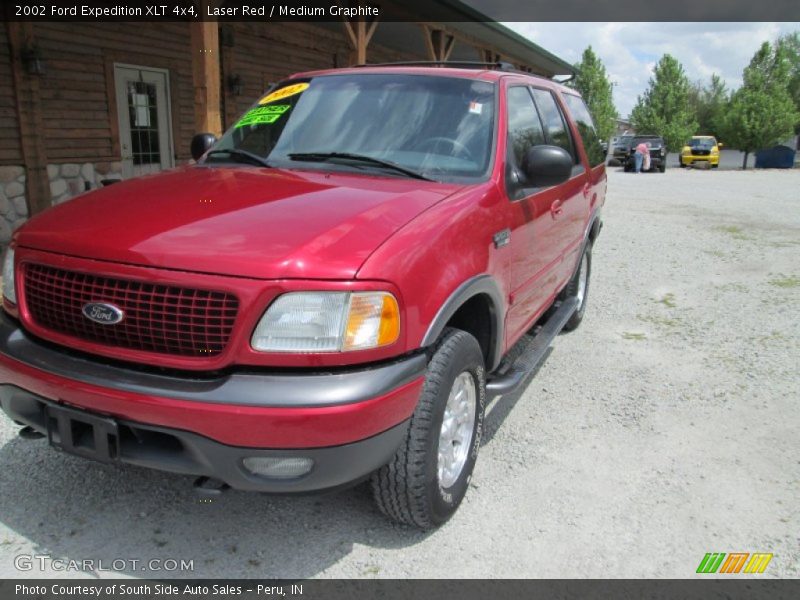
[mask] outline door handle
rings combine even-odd
[[[587,183],[586,183],[583,188],[583,196],[586,198],[588,198],[591,189],[589,184]]]
[[[550,210],[551,214],[554,219],[561,215],[563,213],[562,200],[556,200],[550,205]]]

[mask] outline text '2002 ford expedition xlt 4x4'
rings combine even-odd
[[[283,493],[334,489],[371,477],[377,504],[389,517],[424,528],[436,527],[454,514],[466,491],[478,452],[486,400],[522,385],[559,331],[577,327],[586,307],[592,247],[600,228],[606,185],[604,156],[583,100],[573,91],[554,82],[503,69],[418,66],[377,66],[300,74],[276,85],[217,141],[201,134],[192,141],[198,163],[94,190],[36,216],[15,233],[3,266],[3,313],[0,319],[0,403],[25,437],[44,437],[63,451],[102,461],[120,462],[198,476],[198,488],[210,494],[225,488]]]

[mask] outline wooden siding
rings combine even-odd
[[[18,116],[12,72],[10,50],[7,27],[5,22],[0,21],[0,165],[22,165],[23,163]]]
[[[116,106],[113,77],[113,63],[120,63],[168,70],[171,95],[172,134],[175,152],[179,161],[189,158],[189,143],[194,130],[192,72],[188,27],[180,23],[51,23],[36,23],[35,36],[46,62],[47,74],[41,78],[41,90],[44,134],[49,163],[116,161],[120,159]]]
[[[233,47],[223,45],[226,35],[220,35],[220,49],[222,60],[224,119],[224,127],[230,126],[238,115],[254,102],[272,82],[276,82],[293,73],[312,70],[349,66],[352,49],[343,28],[330,29],[307,23],[245,23],[237,22],[222,26],[231,28],[233,39]],[[399,53],[371,43],[367,52],[369,62],[382,62],[419,59],[423,57]],[[243,92],[238,96],[232,95],[228,89],[227,77],[234,74],[241,76]]]

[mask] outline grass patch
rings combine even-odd
[[[749,288],[745,284],[738,282],[732,282],[715,286],[718,291],[725,292],[748,292]]]
[[[622,335],[623,339],[628,340],[641,341],[646,339],[646,335],[644,333],[636,332],[623,332]]]
[[[780,275],[779,277],[769,280],[769,284],[776,287],[787,289],[795,288],[800,287],[800,278],[793,276],[788,276]]]
[[[744,232],[742,227],[734,225],[715,226],[715,230],[729,235],[735,239],[740,240],[746,240],[750,239]]]
[[[667,328],[677,328],[681,326],[682,322],[680,319],[664,317],[656,315],[649,315],[637,314],[637,319],[643,322],[648,323]]]
[[[785,335],[779,331],[773,331],[768,335],[760,336],[755,338],[755,341],[764,347],[767,347],[778,344],[788,342],[789,338]]]
[[[784,248],[791,247],[800,246],[800,242],[791,240],[793,241],[773,241],[766,243],[767,246],[777,248]]]
[[[673,293],[666,293],[658,302],[670,308],[675,308],[677,305],[675,301],[675,297]]]
[[[716,257],[721,259],[726,257],[725,253],[719,250],[704,250],[703,253]]]

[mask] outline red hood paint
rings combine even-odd
[[[418,214],[457,190],[461,186],[394,178],[318,172],[240,167],[206,167],[192,166],[127,181],[84,194],[32,218],[16,235],[18,245],[45,251],[128,264],[258,278],[352,279],[367,257],[392,234]]]

